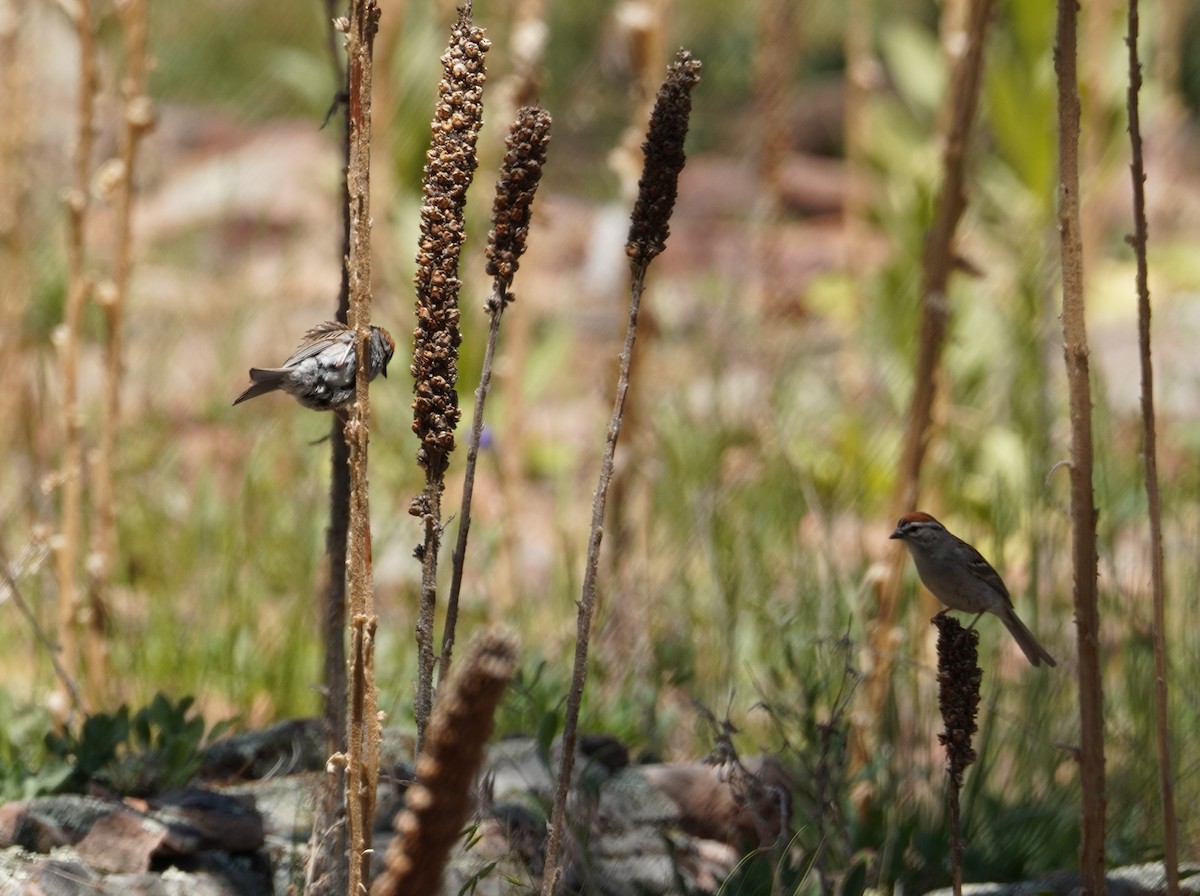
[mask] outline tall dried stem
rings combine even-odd
[[[452,560],[452,576],[448,594],[439,671],[439,682],[448,675],[452,657],[464,564],[469,532],[476,466],[482,436],[485,405],[492,374],[493,360],[504,310],[515,298],[510,289],[526,245],[532,213],[532,206],[545,161],[551,118],[548,112],[535,106],[519,109],[506,141],[507,149],[497,184],[487,248],[487,271],[493,278],[493,292],[486,305],[490,317],[489,330],[476,398],[466,461],[457,540]]]
[[[620,357],[615,400],[607,434],[594,501],[581,598],[578,605],[576,643],[572,679],[565,712],[557,786],[546,851],[542,891],[543,896],[551,896],[557,889],[561,871],[559,862],[568,793],[573,766],[579,714],[587,670],[588,646],[597,597],[597,578],[607,496],[613,473],[615,450],[621,429],[642,294],[649,265],[664,249],[677,192],[678,178],[685,161],[684,147],[691,110],[691,92],[699,79],[700,63],[686,51],[680,49],[658,93],[643,150],[645,161],[626,246],[631,268],[630,304],[624,345]]]
[[[94,140],[95,93],[97,80],[91,0],[80,0],[70,9],[78,43],[79,73],[72,186],[67,192],[65,202],[68,214],[67,293],[63,324],[55,334],[62,366],[64,453],[61,474],[60,530],[56,538],[60,657],[64,676],[78,680],[80,605],[77,575],[82,524],[83,448],[82,414],[79,404],[78,363],[83,312],[93,285],[86,268],[87,258],[85,232],[90,203],[90,186]],[[63,695],[72,700],[76,693]]]
[[[345,432],[349,449],[350,489],[347,562],[349,585],[350,666],[348,712],[347,796],[350,856],[347,892],[356,895],[365,889],[369,866],[376,791],[378,781],[380,727],[374,671],[374,642],[377,620],[374,603],[368,487],[369,355],[371,299],[370,186],[371,91],[374,41],[381,12],[376,0],[352,0],[348,25],[348,89],[349,157],[346,186],[349,199],[349,251],[346,261],[349,290],[349,324],[354,327],[357,356],[356,397]]]
[[[1127,101],[1131,147],[1131,166],[1134,232],[1129,239],[1135,253],[1141,385],[1144,472],[1150,528],[1151,576],[1154,624],[1152,633],[1154,646],[1156,735],[1164,836],[1164,856],[1169,896],[1179,896],[1178,827],[1175,810],[1172,755],[1170,735],[1165,628],[1165,597],[1162,516],[1157,463],[1157,441],[1151,344],[1151,305],[1148,284],[1147,244],[1148,240],[1145,193],[1146,175],[1140,126],[1139,94],[1142,83],[1142,71],[1138,48],[1138,0],[1129,0],[1127,44],[1129,59],[1129,79]]]
[[[1078,648],[1078,676],[1081,743],[1078,752],[1082,793],[1080,867],[1083,886],[1093,896],[1103,896],[1105,889],[1104,863],[1105,809],[1104,741],[1097,588],[1096,512],[1092,487],[1093,453],[1088,348],[1085,319],[1084,264],[1080,224],[1079,159],[1080,105],[1076,62],[1077,0],[1058,0],[1055,57],[1058,95],[1059,159],[1059,225],[1062,267],[1062,308],[1063,346],[1067,377],[1071,434],[1070,492],[1073,527],[1072,556]]]
[[[126,0],[115,5],[123,39],[125,71],[121,82],[122,114],[118,140],[118,157],[103,165],[103,183],[111,183],[115,210],[115,241],[111,279],[98,284],[95,297],[104,314],[106,332],[104,390],[104,411],[95,466],[95,525],[88,568],[89,580],[87,627],[89,667],[88,688],[94,702],[102,702],[109,677],[109,657],[104,621],[113,567],[117,553],[117,493],[114,469],[121,413],[120,390],[123,371],[123,325],[132,265],[132,216],[137,158],[143,137],[154,127],[155,109],[145,90],[149,58],[147,47],[148,15],[146,0]]]
[[[483,31],[472,23],[470,3],[461,7],[442,61],[443,71],[423,180],[420,243],[417,258],[416,289],[417,306],[412,371],[415,392],[413,429],[421,443],[416,458],[425,471],[425,490],[410,506],[410,513],[424,521],[424,540],[418,551],[422,564],[421,596],[416,629],[418,676],[414,706],[419,751],[432,709],[435,651],[433,625],[436,606],[436,575],[443,525],[441,507],[445,475],[455,443],[454,431],[460,416],[456,387],[460,315],[458,266],[465,234],[464,214],[467,191],[477,165],[475,146],[482,119],[482,89],[486,77],[484,59],[490,44]]]

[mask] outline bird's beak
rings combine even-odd
[[[902,538],[900,531],[898,526],[897,528],[889,537],[889,539],[898,539]]]

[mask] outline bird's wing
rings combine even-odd
[[[330,321],[326,321],[312,328],[306,332],[302,341],[292,355],[288,358],[283,367],[288,368],[293,367],[336,344],[343,338],[347,328],[342,324]]]
[[[1000,575],[974,547],[960,539],[960,543],[965,546],[970,557],[969,566],[971,573],[985,582],[996,591],[1003,596],[1010,606],[1012,606],[1012,600],[1007,588]]]

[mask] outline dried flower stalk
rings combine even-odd
[[[945,747],[948,761],[947,771],[950,777],[951,855],[953,886],[956,894],[961,894],[963,846],[960,816],[960,797],[964,770],[977,759],[971,740],[977,730],[976,720],[982,676],[977,660],[978,632],[973,629],[963,629],[960,623],[947,613],[939,613],[932,619],[939,632],[937,647],[938,661],[939,706],[945,729],[938,736],[939,742]]]
[[[551,115],[540,107],[530,106],[519,109],[506,140],[507,148],[496,189],[487,248],[487,273],[493,277],[493,292],[486,305],[490,318],[489,331],[476,398],[465,469],[458,535],[452,562],[452,576],[448,597],[438,681],[448,675],[453,649],[460,591],[470,524],[474,479],[483,426],[484,411],[503,311],[515,298],[511,291],[512,282],[525,249],[532,215],[532,206],[545,161],[551,122]]]
[[[85,230],[90,204],[90,186],[94,140],[95,91],[97,80],[91,0],[80,0],[70,10],[79,46],[79,73],[75,144],[73,157],[74,181],[65,201],[68,214],[67,293],[63,324],[55,337],[62,361],[64,450],[60,530],[56,544],[60,656],[64,677],[78,679],[80,606],[77,576],[82,525],[82,485],[84,454],[81,412],[78,395],[78,360],[83,311],[94,286],[86,270]],[[78,695],[71,691],[66,696],[72,700]]]
[[[115,6],[123,38],[125,70],[121,86],[123,101],[117,160],[108,169],[114,172],[115,242],[111,279],[97,286],[96,298],[104,314],[106,333],[104,411],[95,468],[96,519],[89,573],[88,623],[89,689],[95,702],[103,702],[106,683],[110,680],[108,647],[103,622],[107,615],[106,602],[117,551],[117,506],[114,468],[120,419],[120,388],[123,371],[123,322],[132,266],[132,218],[136,165],[141,141],[155,126],[154,106],[146,92],[148,61],[147,39],[148,17],[146,0],[130,0]]]
[[[684,50],[679,50],[658,93],[643,149],[645,160],[626,247],[631,267],[631,292],[627,330],[620,358],[615,403],[608,430],[594,501],[582,593],[578,608],[576,646],[571,687],[568,695],[562,739],[562,755],[547,846],[542,888],[542,896],[552,896],[558,885],[560,873],[559,860],[568,791],[573,765],[580,707],[587,668],[588,644],[595,610],[599,556],[607,496],[613,473],[615,451],[621,428],[625,398],[629,388],[630,368],[642,293],[649,263],[664,250],[669,230],[669,221],[677,194],[678,177],[685,162],[684,148],[691,108],[691,92],[699,79],[700,63]]]
[[[432,125],[432,139],[424,172],[420,238],[416,278],[416,320],[412,369],[415,390],[413,430],[421,441],[416,460],[426,471],[426,488],[409,509],[424,522],[424,540],[418,553],[422,562],[422,585],[416,632],[418,651],[418,679],[414,707],[420,748],[432,708],[434,661],[433,621],[436,602],[436,571],[442,529],[441,506],[445,472],[455,445],[454,431],[460,416],[456,387],[460,316],[458,266],[465,233],[464,216],[466,194],[477,165],[475,145],[482,118],[482,89],[486,77],[485,56],[490,44],[483,31],[472,23],[470,3],[462,6],[442,60],[443,75]]]

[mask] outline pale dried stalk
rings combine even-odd
[[[865,156],[865,145],[867,129],[867,104],[876,81],[877,64],[872,51],[872,18],[874,14],[874,0],[848,0],[844,44],[845,60],[845,103],[843,119],[843,140],[848,179],[843,211],[844,235],[844,267],[853,287],[855,303],[861,308],[865,267],[859,263],[866,246],[869,213],[867,184],[868,168]]]
[[[154,125],[154,109],[146,93],[147,55],[147,10],[145,0],[128,0],[115,5],[124,40],[125,72],[122,82],[122,116],[119,131],[119,155],[114,166],[115,241],[111,280],[99,284],[95,296],[104,314],[106,330],[104,391],[104,411],[95,467],[95,527],[89,564],[89,606],[87,631],[89,664],[88,686],[93,702],[103,702],[107,683],[110,679],[108,643],[103,624],[117,549],[117,492],[114,481],[114,460],[120,421],[120,388],[123,370],[122,327],[132,264],[132,216],[136,164],[141,140]]]
[[[347,562],[349,587],[350,662],[347,745],[347,794],[350,856],[347,893],[356,896],[365,890],[368,875],[379,763],[380,721],[378,716],[374,664],[376,617],[374,604],[368,488],[369,384],[369,342],[371,305],[370,180],[371,94],[374,40],[381,12],[376,0],[352,0],[348,28],[348,81],[349,159],[347,181],[350,217],[347,265],[349,292],[349,323],[354,327],[357,356],[356,397],[346,429],[350,469],[350,493]]]
[[[79,46],[79,73],[75,143],[73,159],[74,181],[65,199],[68,215],[67,294],[63,325],[56,334],[62,365],[64,458],[61,473],[62,502],[56,561],[59,608],[58,634],[63,675],[78,681],[80,605],[77,576],[82,522],[82,484],[84,456],[81,411],[79,406],[78,361],[83,311],[93,287],[86,270],[85,228],[90,204],[90,186],[94,140],[96,69],[93,26],[90,0],[80,0],[72,8],[74,26]],[[66,697],[73,700],[77,694],[67,692]]]

